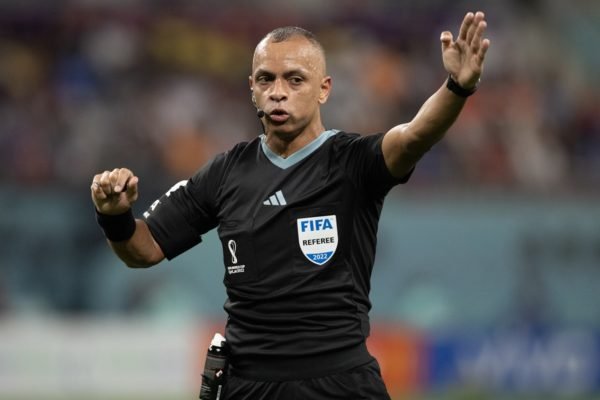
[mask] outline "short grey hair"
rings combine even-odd
[[[286,41],[295,37],[302,37],[308,40],[322,55],[324,63],[326,64],[325,52],[324,48],[314,33],[306,29],[296,26],[287,26],[274,29],[263,37],[257,46],[258,47],[262,42],[270,41],[274,43],[278,43]]]
[[[263,39],[267,39],[277,43],[285,41],[297,36],[300,36],[305,38],[324,52],[323,46],[321,44],[314,33],[303,28],[295,26],[286,26],[277,28],[268,33]]]

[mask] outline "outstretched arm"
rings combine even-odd
[[[447,80],[423,105],[412,121],[396,126],[388,131],[383,139],[382,148],[386,164],[392,175],[398,178],[405,176],[422,156],[436,143],[441,139],[456,119],[464,106],[466,98],[449,89]],[[441,33],[441,41],[443,64],[451,79],[466,93],[474,91],[482,73],[485,56],[490,44],[489,39],[483,39],[483,34],[487,25],[483,12],[474,13],[469,12],[464,17],[457,40],[453,40],[452,32],[446,31]]]
[[[98,213],[98,221],[105,231],[109,245],[121,260],[130,267],[136,268],[152,266],[163,260],[164,256],[162,250],[153,238],[147,225],[143,220],[135,219],[131,213],[131,207],[138,197],[138,178],[129,169],[121,168],[99,174],[94,176],[91,187],[91,197]]]

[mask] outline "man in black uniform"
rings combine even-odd
[[[363,136],[323,128],[319,106],[327,101],[331,88],[331,78],[326,75],[324,51],[312,33],[296,27],[278,28],[267,35],[255,49],[250,84],[253,100],[266,133],[217,156],[187,181],[178,183],[147,210],[143,219],[134,219],[130,208],[137,198],[138,178],[125,167],[94,176],[91,189],[98,220],[115,252],[129,267],[146,267],[177,256],[201,241],[201,235],[217,226],[223,249],[228,320],[225,334],[231,350],[229,375],[222,399],[389,399],[376,362],[367,350],[370,277],[375,255],[377,226],[385,195],[393,186],[406,181],[419,158],[448,130],[478,83],[489,41],[482,36],[486,26],[482,12],[466,14],[455,42],[450,32],[441,33],[443,63],[450,78],[430,97],[412,121],[395,127],[384,134]]]

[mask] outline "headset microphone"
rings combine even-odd
[[[257,113],[256,113],[258,118],[263,118],[266,114],[263,110],[259,109],[257,109]]]

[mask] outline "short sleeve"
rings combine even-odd
[[[376,197],[381,197],[386,195],[392,187],[407,182],[412,174],[412,170],[402,178],[395,178],[390,172],[385,163],[382,148],[382,141],[385,133],[362,136],[358,134],[347,134],[339,135],[339,140],[337,144],[338,161],[353,181],[359,190],[364,190]]]
[[[167,259],[171,259],[182,253],[201,242],[201,235],[217,226],[217,214],[216,199],[219,185],[223,171],[223,162],[224,156],[222,153],[202,168],[189,180],[179,182],[152,204],[144,214],[145,219],[152,235],[161,248]]]

